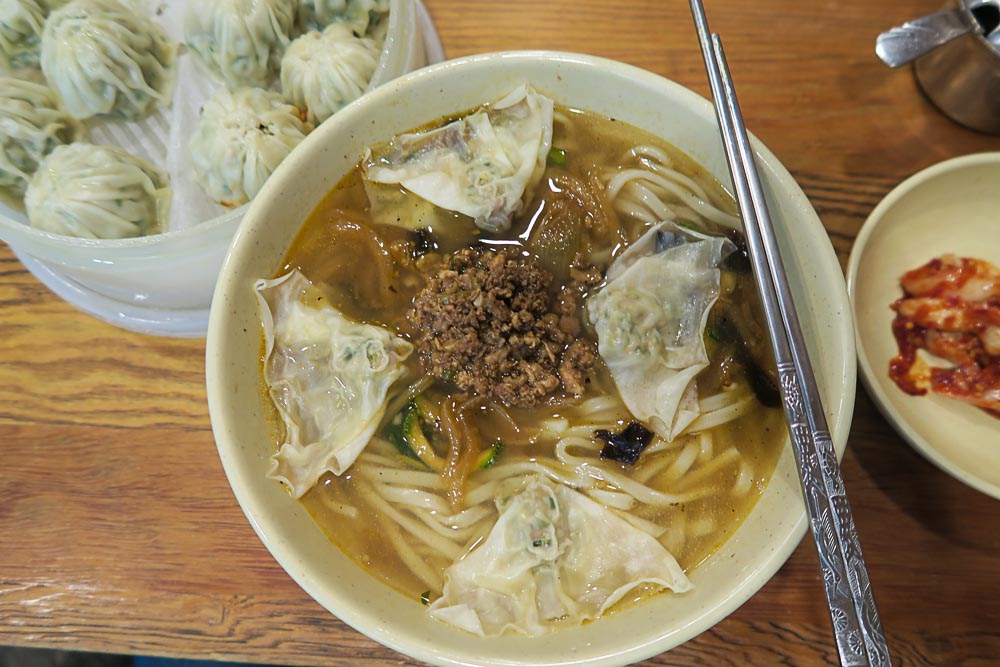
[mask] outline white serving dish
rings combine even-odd
[[[1000,267],[1000,152],[969,155],[941,162],[913,175],[891,191],[873,210],[857,237],[850,256],[847,274],[848,288],[857,324],[858,359],[863,381],[883,415],[916,450],[942,470],[973,487],[1000,500],[1000,420],[975,407],[940,395],[912,396],[901,391],[888,375],[889,361],[899,352],[891,327],[895,314],[889,306],[903,295],[899,282],[902,274],[946,253],[983,259]]]

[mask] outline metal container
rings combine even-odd
[[[947,116],[967,127],[989,133],[1000,134],[1000,2],[996,0],[956,0],[945,10],[907,23],[880,35],[876,44],[876,54],[893,68],[913,60],[916,79],[928,98]]]

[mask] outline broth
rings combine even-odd
[[[727,411],[734,417],[715,427],[685,431],[671,442],[656,436],[634,465],[599,458],[594,430],[620,431],[635,419],[624,406],[608,367],[597,357],[582,397],[558,389],[535,407],[518,407],[470,397],[445,381],[425,381],[418,353],[406,360],[406,374],[391,387],[384,422],[388,422],[418,388],[432,405],[451,407],[487,445],[498,438],[505,446],[494,466],[469,472],[459,501],[448,495],[448,481],[416,461],[403,459],[381,427],[355,464],[340,477],[327,473],[301,500],[332,540],[370,573],[406,595],[426,601],[440,595],[445,568],[484,539],[499,515],[491,500],[504,479],[537,472],[578,485],[581,461],[587,471],[601,470],[602,479],[590,479],[588,494],[656,537],[687,572],[709,557],[748,516],[774,470],[786,432],[781,412],[774,408],[773,363],[769,359],[758,298],[739,250],[723,266],[720,297],[710,313],[705,338],[710,364],[696,380],[704,418]],[[290,247],[279,275],[298,268],[333,306],[357,321],[381,325],[413,342],[420,334],[407,314],[436,262],[469,245],[530,255],[552,270],[551,293],[556,294],[571,281],[569,248],[582,252],[588,265],[607,266],[645,232],[660,212],[650,192],[668,202],[677,224],[740,240],[726,225],[735,223],[735,205],[729,194],[699,165],[672,146],[630,125],[588,112],[557,106],[549,164],[532,200],[507,233],[495,236],[478,231],[468,218],[428,206],[395,186],[366,186],[357,167],[315,208]],[[681,174],[671,184],[695,195],[672,197],[670,189],[656,190],[657,178],[628,180],[631,171],[655,171],[658,164]],[[653,491],[655,502],[628,502],[616,481],[624,477]],[[414,228],[429,229],[435,248],[420,258],[413,258]],[[580,337],[595,342],[596,336],[583,311],[579,307]],[[649,593],[639,586],[619,605]],[[582,289],[583,298],[600,288],[591,286]],[[576,230],[559,222],[573,219]]]

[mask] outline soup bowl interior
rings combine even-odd
[[[744,523],[713,556],[689,573],[696,588],[685,595],[663,594],[596,621],[537,639],[515,636],[483,640],[431,619],[420,602],[407,598],[368,575],[332,543],[307,512],[279,484],[265,477],[274,446],[264,407],[260,373],[261,333],[253,281],[275,274],[300,225],[329,190],[358,162],[367,145],[500,97],[526,81],[558,103],[607,115],[649,131],[686,152],[728,187],[730,183],[712,106],[705,99],[670,81],[627,65],[586,56],[537,51],[476,56],[433,66],[389,83],[342,111],[311,135],[277,171],[254,202],[235,236],[220,277],[210,317],[207,353],[207,380],[211,418],[219,452],[234,493],[259,536],[287,573],[324,607],[361,632],[405,654],[437,665],[617,665],[645,659],[694,637],[734,611],[778,570],[804,535],[806,522],[793,455],[786,444],[768,488]],[[853,327],[840,266],[816,213],[790,175],[770,152],[755,140],[758,162],[838,454],[842,457],[854,402],[855,366]]]

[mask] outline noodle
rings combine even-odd
[[[702,538],[712,533],[716,527],[716,521],[710,517],[703,517],[691,523],[688,528],[690,535],[694,538]]]
[[[660,540],[666,549],[672,553],[679,553],[684,549],[687,543],[687,516],[685,512],[674,512],[672,520],[667,523],[667,527]]]
[[[654,477],[673,463],[675,459],[669,454],[665,453],[655,456],[647,449],[643,458],[645,461],[639,469],[637,469],[633,476],[640,483],[646,484]],[[678,444],[684,442],[680,439],[673,441]],[[659,442],[666,442],[661,439]]]
[[[711,431],[705,430],[698,433],[699,447],[698,463],[704,463],[711,459],[713,455],[714,445],[714,438]]]
[[[670,494],[658,491],[645,485],[639,483],[618,472],[614,472],[589,464],[583,464],[579,467],[595,479],[605,482],[632,496],[641,503],[658,506],[676,505],[698,499],[712,492],[707,489],[701,489],[685,494]]]
[[[498,480],[491,480],[465,492],[465,501],[470,508],[478,507],[482,504],[493,499],[496,494],[497,487],[499,482]]]
[[[391,505],[378,493],[378,489],[369,487],[364,494],[371,504],[382,514],[391,519],[403,529],[428,546],[452,561],[462,554],[460,549],[452,543],[444,539],[415,521],[407,517]]]
[[[440,512],[449,512],[449,507],[440,496],[429,493],[416,488],[408,488],[379,483],[378,487],[379,495],[389,502],[414,508]]]
[[[447,525],[439,521],[437,516],[423,510],[416,510],[414,513],[416,517],[422,521],[436,533],[444,537],[463,544],[472,537],[477,534],[480,527],[478,523],[474,523],[464,528],[458,528]],[[483,519],[488,515],[484,512]]]
[[[602,504],[620,510],[627,511],[635,507],[636,503],[635,499],[630,495],[622,493],[597,489],[588,489],[585,494]]]
[[[325,507],[335,514],[341,515],[349,519],[356,519],[358,516],[358,510],[354,505],[338,502],[335,499],[324,496],[322,500]]]
[[[633,151],[634,156],[639,157],[639,162],[649,169],[674,181],[690,190],[701,199],[709,201],[709,196],[705,189],[694,180],[673,168],[668,157],[664,152],[652,147],[636,147]]]
[[[756,402],[755,398],[751,395],[746,395],[742,399],[727,406],[711,412],[705,413],[698,417],[688,428],[688,432],[695,432],[717,428],[717,427],[739,418],[748,413],[754,406]]]
[[[485,471],[480,475],[480,479],[488,481],[501,480],[509,477],[534,474],[541,474],[557,482],[573,488],[587,488],[592,486],[592,482],[575,471],[565,472],[553,469],[553,465],[558,463],[552,460],[548,466],[538,461],[526,459],[508,461],[504,465]]]
[[[673,463],[664,474],[665,479],[671,481],[676,481],[688,472],[694,464],[697,459],[700,450],[698,444],[692,440],[687,444]]]
[[[731,494],[737,496],[742,496],[747,494],[750,490],[753,483],[753,478],[751,466],[746,460],[741,460],[737,480],[731,490]]]
[[[412,486],[420,488],[428,488],[442,490],[446,488],[445,482],[438,474],[431,472],[424,472],[407,469],[380,467],[362,464],[358,467],[363,477],[375,482],[382,482],[405,486]]]
[[[632,182],[644,181],[649,184],[647,192],[654,193],[664,207],[661,197],[668,194],[672,195],[708,220],[727,227],[736,227],[738,222],[732,215],[725,213],[696,195],[682,186],[653,171],[640,169],[631,169],[619,172],[609,180],[607,187],[608,193],[613,200],[625,185]]]
[[[618,397],[611,395],[603,395],[587,399],[581,403],[577,408],[577,413],[583,415],[593,418],[595,414],[601,414],[608,411],[622,411],[623,407]]]
[[[741,459],[741,455],[735,447],[730,447],[696,470],[690,473],[679,481],[685,488],[693,486],[716,473],[719,469],[735,463]]]
[[[383,531],[395,549],[400,558],[409,569],[413,573],[426,585],[430,586],[434,590],[440,590],[442,583],[441,578],[409,544],[402,536],[398,527],[390,521],[387,517],[383,516],[380,521]]]
[[[632,513],[615,509],[614,514],[621,518],[640,530],[654,537],[659,538],[666,532],[667,528],[651,521],[642,518]]]
[[[698,400],[699,408],[702,413],[707,413],[727,406],[748,395],[749,392],[738,386],[734,385],[714,395],[704,398]]]
[[[665,151],[656,147],[648,145],[633,146],[628,152],[628,155],[633,157],[640,158],[646,157],[654,160],[665,167],[673,167],[673,161]]]

